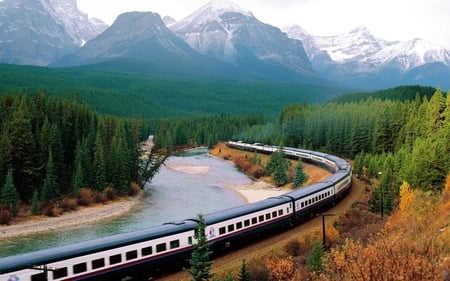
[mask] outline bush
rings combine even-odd
[[[95,202],[98,203],[106,203],[108,201],[108,197],[106,191],[106,189],[104,192],[98,193],[95,194]]]
[[[9,225],[13,217],[13,212],[9,209],[0,207],[0,224],[2,224]]]
[[[138,184],[134,183],[132,183],[130,187],[129,195],[131,196],[135,196],[139,194],[140,193],[142,189],[141,188]]]
[[[95,194],[92,190],[85,188],[81,188],[78,192],[77,194],[78,204],[82,206],[88,206],[94,203],[96,198]]]
[[[78,207],[78,200],[75,198],[63,198],[61,202],[61,208],[65,211],[69,211],[76,210]]]
[[[64,211],[63,210],[60,206],[52,204],[47,203],[41,205],[41,211],[43,215],[51,217],[56,217],[62,215]]]

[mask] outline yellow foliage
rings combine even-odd
[[[266,266],[269,272],[269,276],[271,281],[286,281],[293,280],[293,279],[295,275],[295,268],[293,259],[289,256],[284,258],[281,258],[272,256],[266,259]]]
[[[413,206],[415,201],[415,195],[414,191],[410,188],[410,186],[407,182],[403,182],[403,183],[400,187],[400,197],[399,210],[402,212],[406,212],[412,209]]]
[[[346,240],[341,248],[332,249],[325,260],[326,272],[313,279],[322,281],[329,280],[358,280],[391,280],[395,281],[412,280],[437,280],[446,274],[450,275],[450,201],[443,200],[430,193],[411,189],[408,183],[403,183],[400,189],[400,202],[398,210],[389,218],[385,230],[374,236],[366,245],[358,241]],[[444,197],[450,184],[450,178],[447,178]]]
[[[444,194],[444,200],[446,201],[450,201],[450,173],[449,173],[446,178],[446,180],[443,192]]]

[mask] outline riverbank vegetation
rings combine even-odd
[[[52,98],[42,93],[27,95],[17,93],[0,96],[0,129],[0,184],[1,188],[0,199],[0,223],[8,223],[22,211],[21,215],[42,213],[46,215],[57,216],[66,210],[75,210],[79,204],[85,206],[97,202],[104,202],[123,195],[136,194],[140,189],[139,185],[144,179],[140,169],[144,160],[141,157],[140,144],[143,137],[142,122],[136,119],[122,119],[110,116],[102,116],[91,110],[85,105],[59,98]],[[159,161],[151,164],[158,167]]]

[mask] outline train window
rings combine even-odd
[[[277,217],[277,212],[275,211],[272,212],[272,216],[273,218]]]
[[[259,218],[259,222],[263,222],[264,220],[264,215],[260,215]]]
[[[268,212],[265,216],[266,220],[269,220],[271,218],[271,214],[269,213]]]
[[[189,236],[188,239],[188,244],[191,245],[193,244],[193,240],[192,236]]]
[[[73,267],[73,273],[76,274],[84,272],[88,271],[87,270],[87,264],[85,263],[78,263],[80,264],[75,264]]]
[[[166,243],[163,243],[156,245],[156,251],[157,253],[162,252],[167,250],[167,248]]]
[[[32,275],[31,277],[31,281],[43,281],[47,280],[47,277],[43,274],[45,273],[40,273],[38,274]]]
[[[244,227],[246,227],[250,226],[250,220],[248,219],[244,221]]]
[[[153,253],[152,248],[151,246],[143,248],[142,247],[141,252],[142,256],[147,256],[152,254]]]
[[[118,255],[114,255],[109,257],[110,265],[120,263],[122,261],[121,254],[116,254]]]
[[[237,222],[236,225],[236,229],[241,229],[243,226],[242,222]]]
[[[129,260],[136,259],[137,257],[137,252],[135,249],[134,251],[130,251],[126,253],[126,259]]]
[[[278,211],[278,215],[281,216],[283,215],[283,210],[281,209]]]
[[[257,218],[255,217],[253,218],[252,219],[252,224],[256,224],[257,222]]]
[[[56,279],[66,277],[68,275],[68,271],[66,267],[62,268],[58,268],[54,270],[53,271],[53,279]]]
[[[180,247],[180,243],[179,240],[172,240],[174,241],[170,241],[170,249],[172,249]]]
[[[305,202],[301,202],[301,208],[303,208],[305,204],[303,203]]]
[[[92,263],[92,269],[96,269],[101,268],[105,266],[105,262],[103,258],[99,258],[101,259],[93,260]]]
[[[224,227],[220,227],[219,230],[219,235],[222,235],[226,233],[226,228]]]
[[[234,224],[230,225],[228,225],[228,232],[230,232],[234,231]]]

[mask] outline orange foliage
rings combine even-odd
[[[326,272],[315,279],[320,280],[405,280],[440,280],[446,273],[450,274],[449,263],[445,261],[450,260],[450,225],[449,206],[448,202],[429,193],[412,189],[405,182],[400,189],[401,200],[398,208],[388,220],[385,230],[373,237],[365,244],[359,241],[347,240],[342,247],[332,249],[327,257],[325,262]]]
[[[269,277],[271,281],[285,281],[294,280],[295,272],[294,260],[290,256],[282,258],[271,256],[266,259],[266,266],[269,272]]]

